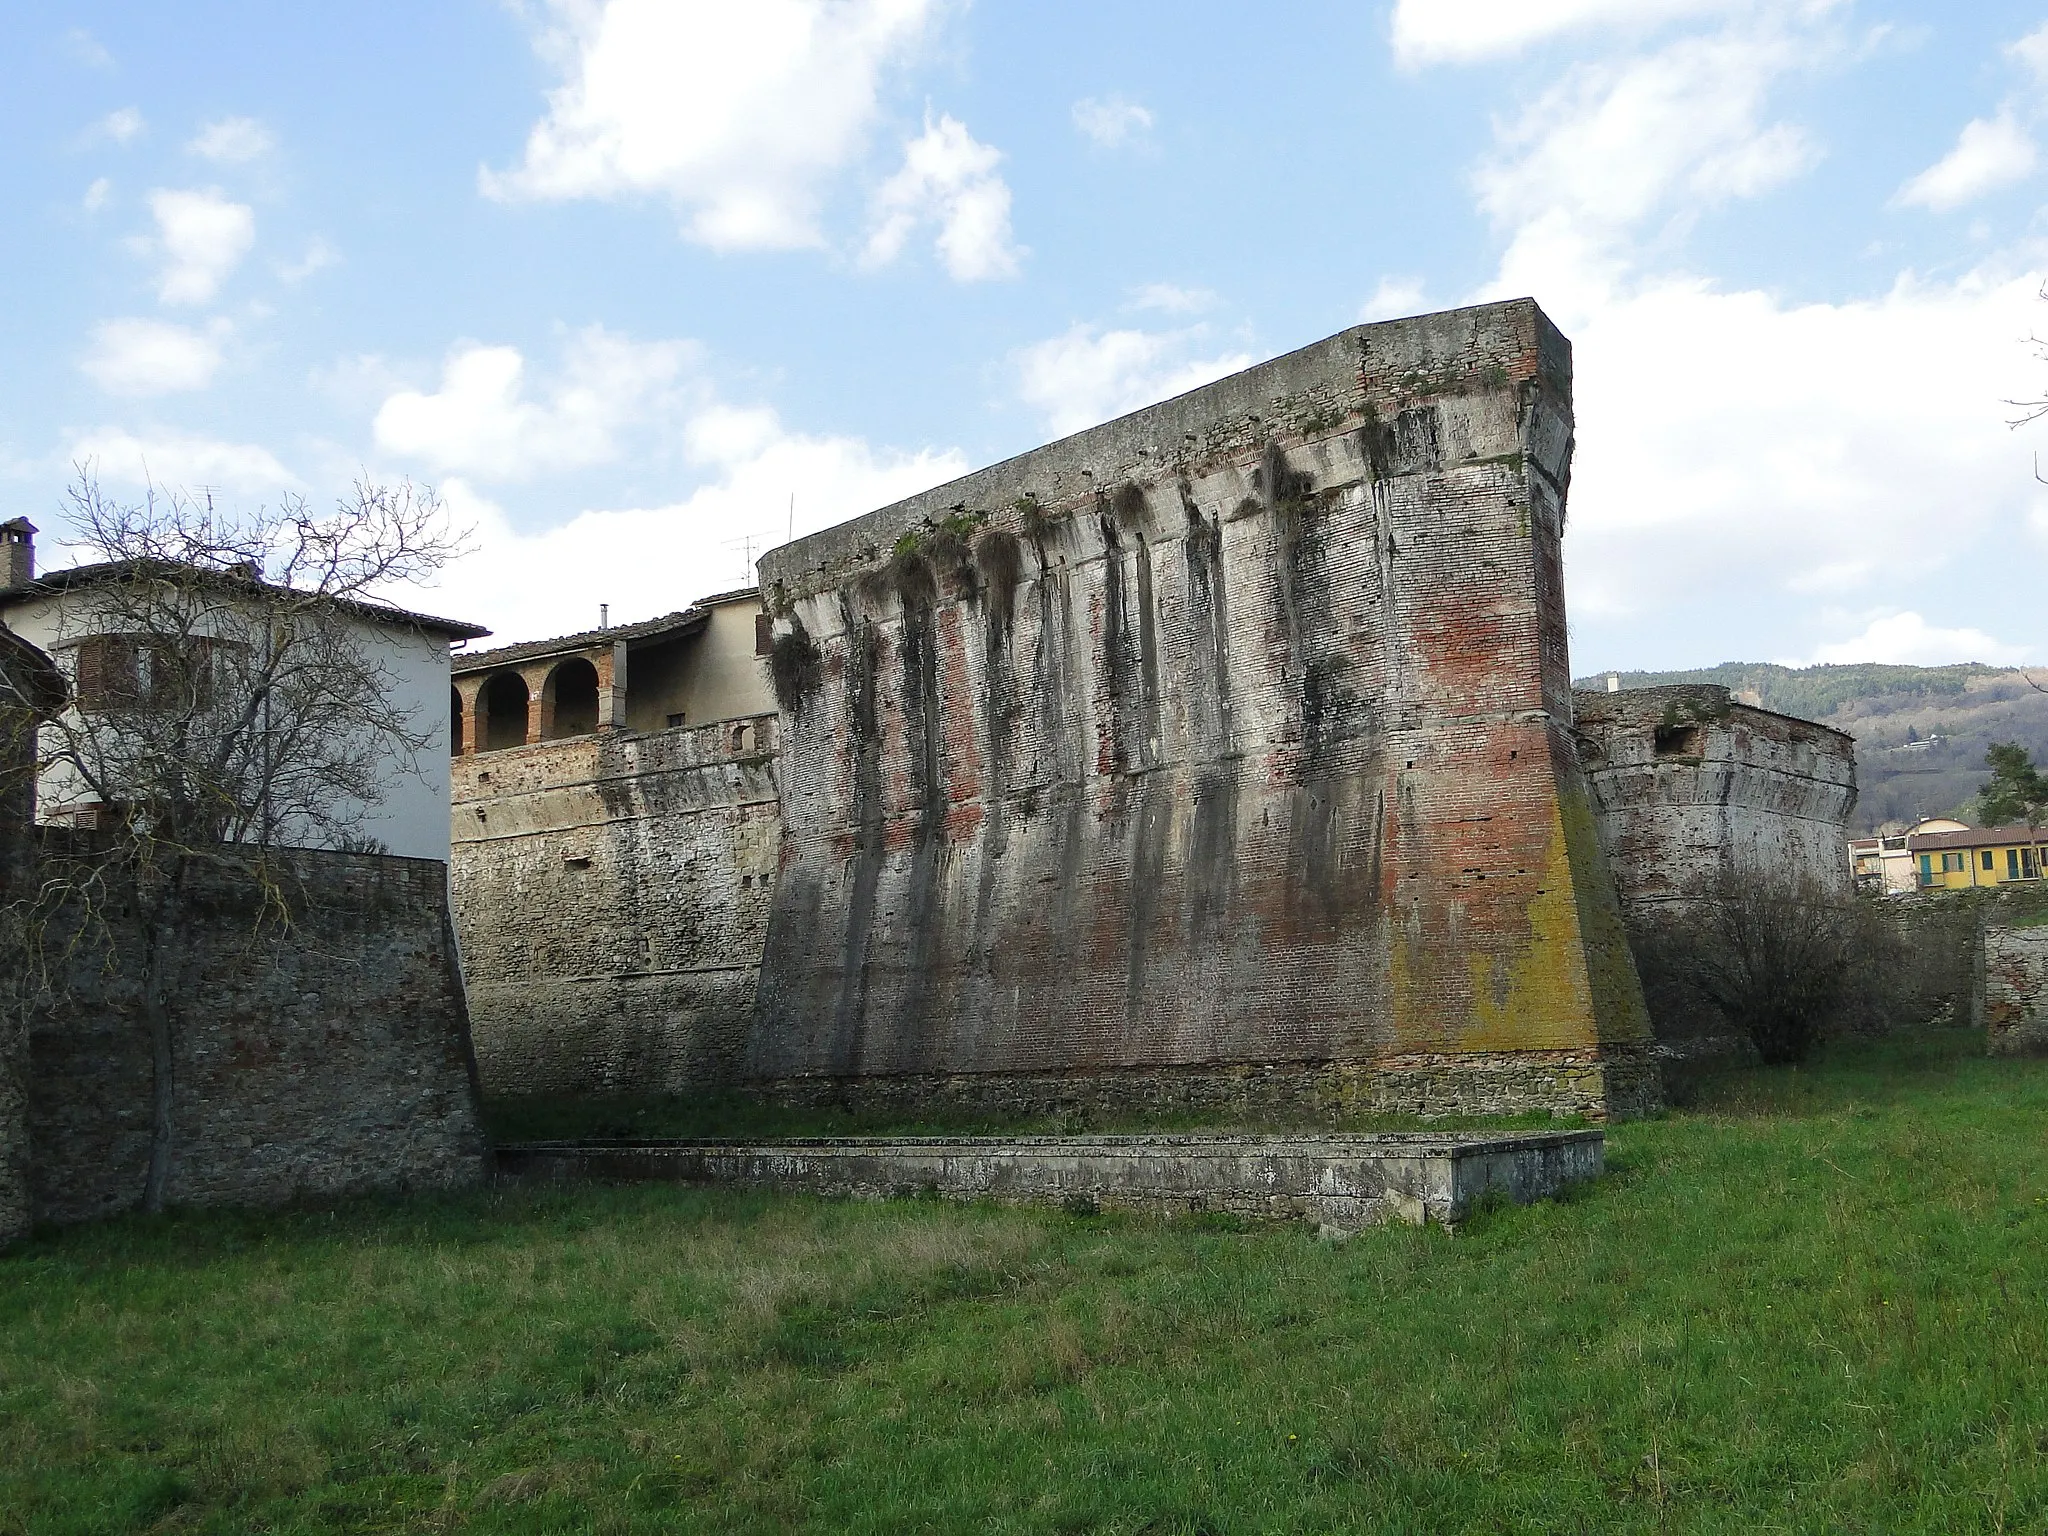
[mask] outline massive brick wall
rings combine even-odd
[[[735,1078],[752,1009],[780,843],[780,821],[772,773],[779,723],[774,715],[649,733],[611,732],[456,759],[452,879],[481,1078],[490,1096],[662,1093]]]
[[[284,855],[279,866],[295,921],[288,931],[266,920],[248,879],[201,865],[193,874],[192,915],[173,957],[172,1106],[167,1204],[257,1204],[383,1189],[455,1187],[483,1178],[484,1154],[443,865],[436,861],[331,853]],[[30,1026],[30,1171],[38,1219],[72,1222],[133,1208],[142,1198],[150,1150],[154,1072],[151,1035],[141,1010],[137,904],[115,886],[100,905],[108,931],[87,934],[71,954],[62,989]],[[79,835],[47,832],[43,839],[44,869],[92,849]],[[67,952],[62,929],[51,932],[43,953],[54,961]]]
[[[1570,347],[1528,300],[1357,329],[770,553],[760,566],[777,618],[785,843],[745,1073],[776,1092],[1035,1094],[1034,1084],[1131,1083],[1146,1092],[1254,1080],[1322,1104],[1624,1112],[1644,1101],[1647,1024],[1574,746],[1559,547],[1571,450]]]
[[[1623,905],[1634,910],[1710,896],[1726,869],[1748,878],[1786,878],[1846,896],[1852,883],[1845,843],[1857,793],[1853,738],[1825,726],[1732,702],[1727,688],[1712,685],[1680,685],[1603,693],[1582,690],[1575,698],[1577,734]]]

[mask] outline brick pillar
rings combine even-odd
[[[628,684],[627,644],[622,641],[612,643],[607,651],[593,654],[591,658],[598,674],[599,692],[599,730],[622,728],[626,725],[626,692]]]
[[[460,755],[472,755],[481,750],[480,717],[480,705],[484,676],[454,679],[454,686],[463,700],[462,738],[460,745]]]
[[[519,669],[528,686],[527,727],[525,737],[526,744],[539,744],[553,728],[554,700],[547,684],[553,663],[543,663]]]

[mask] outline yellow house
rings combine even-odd
[[[2008,826],[1997,828],[1919,833],[1908,837],[1907,842],[1919,889],[1966,889],[2042,879],[2048,868],[2048,829]]]

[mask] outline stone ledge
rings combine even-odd
[[[896,1137],[804,1138],[757,1142],[716,1140],[526,1143],[496,1149],[499,1182],[671,1182],[774,1189],[857,1199],[881,1199],[911,1195],[1175,1215],[1214,1211],[1256,1218],[1305,1220],[1344,1233],[1389,1219],[1454,1226],[1490,1193],[1521,1203],[1554,1196],[1567,1185],[1599,1175],[1604,1165],[1604,1132],[1581,1130],[1525,1133],[1407,1133],[1281,1136],[1234,1134],[1043,1136],[996,1138]]]

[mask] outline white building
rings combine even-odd
[[[367,603],[342,601],[334,606],[351,639],[376,662],[387,689],[384,703],[429,743],[417,752],[404,742],[391,742],[378,794],[353,806],[354,835],[392,854],[447,862],[450,849],[450,644],[489,634],[482,626]],[[88,672],[117,635],[109,634],[94,592],[109,593],[116,582],[133,583],[133,566],[122,564],[85,565],[34,575],[32,525],[19,518],[0,526],[0,624],[53,657],[78,695],[82,663]],[[78,820],[96,803],[83,796],[79,784],[47,769],[38,785],[38,817],[45,821]],[[318,847],[323,839],[308,835],[303,842]],[[251,587],[259,604],[264,587]],[[287,830],[279,840],[296,842]]]

